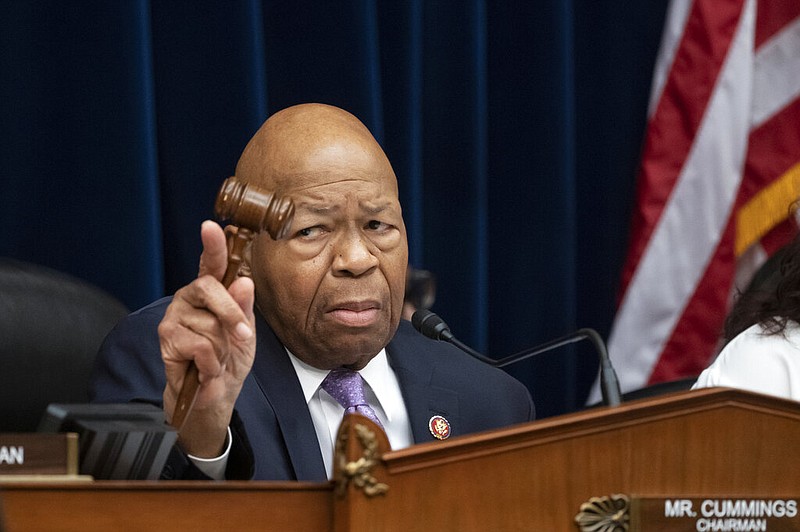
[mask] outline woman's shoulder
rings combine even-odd
[[[733,338],[723,349],[723,350],[743,345],[752,346],[763,345],[773,347],[775,345],[786,344],[793,345],[800,349],[800,324],[792,320],[787,319],[785,327],[781,330],[777,330],[768,323],[759,323],[752,325]]]
[[[712,364],[701,373],[694,387],[725,386],[743,388],[763,393],[793,398],[796,393],[796,383],[800,382],[800,326],[795,322],[788,322],[786,328],[781,332],[772,332],[769,327],[760,324],[754,325],[743,331],[731,340],[720,352]]]

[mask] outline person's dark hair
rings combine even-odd
[[[755,279],[744,293],[740,294],[726,319],[724,333],[726,342],[731,340],[737,335],[752,325],[760,323],[768,334],[783,334],[789,320],[800,323],[800,235],[797,235],[788,245],[778,252],[762,267],[761,276]]]

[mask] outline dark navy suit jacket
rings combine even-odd
[[[441,415],[451,423],[451,437],[525,422],[534,419],[534,407],[527,388],[503,371],[475,360],[451,345],[423,337],[406,321],[401,321],[398,331],[386,349],[389,362],[397,376],[408,413],[415,443],[435,441],[427,425],[433,415]],[[264,319],[257,313],[257,344],[254,364],[237,401],[235,418],[232,424],[234,445],[227,472],[229,478],[251,478],[261,480],[323,480],[327,478],[313,423],[298,379],[286,351]],[[135,312],[118,324],[106,339],[99,352],[90,386],[90,394],[94,402],[123,402],[139,400],[160,404],[166,383],[156,329],[170,300],[165,298]],[[165,468],[164,478],[203,478],[176,449]]]

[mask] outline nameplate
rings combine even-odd
[[[750,496],[739,496],[721,497],[713,497],[673,498],[632,497],[630,509],[630,530],[645,532],[654,531],[665,532],[678,531],[721,532],[743,532],[766,531],[773,532],[800,531],[800,497]]]
[[[17,475],[29,477],[47,475],[77,475],[79,458],[78,435],[74,433],[0,433],[0,476]]]

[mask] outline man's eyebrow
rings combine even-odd
[[[380,204],[374,205],[376,204],[367,204],[363,202],[359,204],[360,208],[369,214],[378,214],[384,211],[391,206],[391,202],[387,202]]]
[[[306,210],[312,214],[323,215],[327,215],[340,210],[340,206],[337,204],[323,204],[312,202],[306,202],[302,202],[296,203],[296,208],[297,210],[301,209]]]

